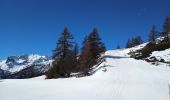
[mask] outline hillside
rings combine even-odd
[[[9,79],[5,80],[1,80],[0,85],[0,98],[3,100],[169,100],[169,89],[168,84],[170,84],[170,67],[166,64],[161,63],[157,66],[142,60],[136,60],[132,58],[129,58],[128,51],[135,50],[142,47],[142,45],[133,48],[108,51],[102,56],[107,60],[100,65],[98,71],[91,76],[79,78],[74,78],[76,77],[61,79],[63,78],[57,79],[45,80],[43,76],[35,78],[22,80],[11,80]],[[157,53],[153,53],[153,55],[158,56],[164,57],[166,55],[161,55],[164,54],[169,55],[170,49]]]
[[[43,73],[46,72],[49,68],[50,63],[53,61],[49,59],[49,58],[45,56],[41,56],[36,54],[32,54],[28,55],[14,56],[12,56],[9,57],[5,60],[0,61],[0,78],[26,78],[33,77],[33,73],[36,76],[41,74],[45,74]]]

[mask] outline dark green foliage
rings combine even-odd
[[[92,52],[90,50],[90,45],[88,40],[87,39],[83,45],[83,48],[80,55],[79,62],[79,71],[85,73],[83,74],[87,75],[90,68],[91,67],[93,66],[92,61],[93,61],[92,56]]]
[[[139,50],[133,51],[128,54],[130,54],[132,58],[139,59],[143,59],[149,57],[152,52],[155,51],[159,51],[164,50],[170,48],[170,40],[169,39],[165,37],[163,40],[160,40],[156,42],[150,42],[143,48]]]
[[[153,52],[156,46],[156,44],[152,42],[148,43],[142,50],[142,58],[145,58],[147,57],[151,54],[152,50]]]
[[[160,36],[159,35],[157,29],[155,25],[153,25],[151,31],[150,31],[148,40],[151,42],[155,42],[156,38]]]
[[[94,30],[90,33],[88,37],[85,37],[83,44],[82,50],[80,55],[79,62],[80,71],[87,75],[88,75],[88,73],[91,67],[93,66],[97,63],[97,59],[100,57],[101,53],[105,52],[106,49],[104,43],[102,43],[101,38],[100,38],[98,33],[96,29],[94,27]]]
[[[65,77],[69,77],[71,72],[75,71],[77,66],[77,60],[78,48],[76,44],[75,44],[73,40],[73,36],[70,33],[67,28],[65,28],[63,33],[61,33],[61,37],[59,38],[57,42],[57,46],[55,50],[53,50],[53,60],[54,60],[52,65],[54,66],[48,71],[50,72],[47,72],[47,77],[50,78]]]
[[[46,74],[48,79],[49,78],[70,77],[70,74],[73,72],[81,72],[85,75],[89,75],[89,73],[88,73],[91,67],[93,67],[96,63],[97,65],[97,59],[100,57],[101,53],[105,52],[106,49],[104,43],[102,43],[101,39],[96,29],[93,30],[89,35],[90,36],[85,37],[83,44],[83,47],[82,47],[80,56],[78,56],[78,45],[73,42],[73,38],[71,34],[69,32],[67,28],[65,28],[63,33],[61,35],[57,42],[57,46],[55,50],[53,52],[53,60],[54,60],[51,68]]]
[[[170,34],[169,31],[170,33],[170,16],[167,16],[165,19],[163,27],[164,30],[162,30],[168,34]]]
[[[56,71],[54,67],[51,67],[46,73],[47,79],[51,79],[55,77],[56,73]]]
[[[142,40],[140,36],[136,36],[136,37],[132,39],[132,44],[133,48],[134,46],[138,46],[138,45],[142,44]]]
[[[162,37],[169,37],[170,33],[170,17],[168,15],[165,19],[163,26],[163,32],[161,34]]]
[[[88,41],[90,46],[90,51],[92,52],[92,56],[94,59],[98,59],[101,53],[104,52],[105,52],[106,49],[104,43],[102,42],[100,37],[96,28],[95,27],[91,33],[90,33],[88,37]]]
[[[70,52],[70,56],[69,56],[67,61],[68,63],[66,64],[68,64],[70,69],[68,69],[72,72],[77,72],[78,70],[77,66],[78,68],[77,64],[78,66],[78,52],[79,54],[78,46],[76,43],[71,53]]]
[[[126,44],[126,48],[131,48],[132,46],[132,42],[129,38]]]
[[[73,42],[74,44],[73,39],[73,37],[68,30],[67,26],[66,28],[65,28],[63,33],[61,33],[61,37],[59,38],[57,42],[57,46],[55,50],[53,50],[53,59],[55,59],[55,61],[62,59],[64,59],[69,53],[71,51],[73,47]]]
[[[126,48],[129,48],[142,44],[142,40],[140,36],[137,36],[131,39],[128,39],[127,43],[126,44]]]
[[[149,41],[150,41],[145,47],[140,50],[132,52],[131,51],[132,57],[133,57],[137,59],[141,59],[149,57],[152,52],[155,51],[159,51],[164,50],[170,48],[170,35],[169,37],[170,33],[170,17],[166,17],[163,27],[163,33],[162,31],[159,35],[157,31],[156,26],[153,26],[150,33],[149,34]],[[160,36],[161,35],[162,37],[160,38],[164,40],[157,40],[156,42],[156,38]],[[160,61],[164,62],[163,60]]]
[[[170,48],[170,43],[169,38],[165,37],[164,40],[160,41],[159,43],[151,42],[145,46],[142,50],[142,58],[146,58],[146,57],[150,56],[150,54],[154,51],[159,51],[164,50]]]

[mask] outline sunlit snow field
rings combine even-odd
[[[106,65],[107,72],[105,72],[101,69],[91,76],[81,78],[77,78],[55,79],[45,80],[45,76],[29,79],[9,79],[0,81],[0,100],[169,100],[169,90],[168,85],[170,82],[170,68],[164,64],[157,66],[151,64],[141,60],[137,60],[130,58],[128,58],[127,53],[127,49],[122,50],[118,50],[108,51],[104,54],[111,56],[108,58],[106,58],[106,62],[102,63],[100,66]]]

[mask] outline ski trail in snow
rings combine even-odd
[[[98,67],[101,68],[95,72],[92,76],[80,78],[55,79],[53,80],[34,79],[20,80],[3,80],[3,82],[0,82],[0,96],[2,100],[169,100],[169,93],[168,83],[170,83],[170,68],[164,65],[160,66],[154,66],[146,62],[141,60],[137,60],[130,58],[126,55],[123,50],[118,50],[114,51],[110,51],[106,52],[106,56],[105,57],[106,61]],[[101,67],[105,64],[107,71],[103,72]]]
[[[128,70],[124,69],[119,70],[119,67],[118,69],[118,72],[114,72],[113,75],[115,79],[114,80],[111,84],[113,85],[111,88],[109,84],[108,86],[106,82],[105,84],[106,84],[105,86],[102,91],[105,90],[104,92],[108,93],[107,92],[110,88],[111,95],[107,97],[109,98],[106,99],[111,100],[109,99],[117,100],[121,100],[122,91],[123,91],[126,85],[124,84],[126,84],[128,80],[127,81],[128,77],[127,71]],[[118,63],[116,62],[117,60],[115,59],[124,59],[128,58],[120,55],[122,54],[120,54],[117,52],[116,52],[119,56],[115,55],[117,56],[113,55],[107,55],[105,56],[106,60],[106,64],[108,64],[107,67],[108,69],[108,65],[110,67],[117,67],[119,66],[113,64]],[[127,73],[125,74],[127,75],[120,74],[120,72],[123,73]],[[96,99],[96,100],[100,100],[98,99],[100,98]],[[102,92],[101,94],[103,94]]]

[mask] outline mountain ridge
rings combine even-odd
[[[22,74],[30,73],[30,76],[28,77],[31,77],[31,72],[24,71],[26,70],[26,69],[30,71],[30,68],[33,72],[36,71],[38,76],[38,74],[42,74],[45,73],[50,67],[51,62],[53,61],[46,56],[42,56],[37,54],[24,54],[26,55],[16,56],[9,56],[6,60],[2,60],[0,63],[0,68],[1,72],[0,77],[3,78],[20,78],[20,76],[16,75],[18,73],[22,73],[22,71],[26,72]],[[27,77],[21,77],[23,78],[29,78]]]

